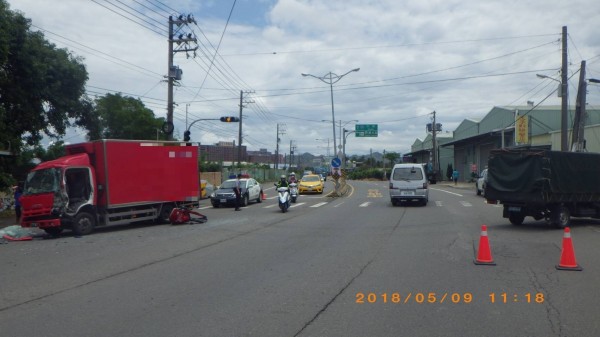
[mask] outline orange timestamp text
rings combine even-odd
[[[431,292],[418,292],[414,293],[410,292],[403,294],[396,292],[391,293],[357,292],[355,298],[355,304],[373,304],[378,303],[405,304],[414,303],[421,304],[448,303],[457,304],[462,303],[467,304],[472,303],[475,299],[472,293],[468,292],[461,293],[457,292],[450,293],[446,292],[441,293]],[[545,302],[545,297],[543,293],[534,293],[512,294],[504,292],[499,293],[491,292],[485,300],[490,303],[536,303],[540,304]]]
[[[413,293],[411,292],[403,294],[397,292],[389,293],[377,293],[371,292],[367,293],[360,292],[356,293],[355,303],[360,304],[389,303],[398,304],[419,303],[417,304],[432,303],[445,303],[445,302],[458,304],[459,303],[471,303],[473,300],[473,294],[468,292],[462,293],[441,293],[431,292],[425,293],[421,292]]]

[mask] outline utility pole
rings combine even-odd
[[[290,156],[288,168],[289,167],[291,168],[293,162],[294,156],[294,154],[296,147],[293,140],[290,140]]]
[[[438,170],[437,163],[437,156],[436,135],[437,126],[436,121],[436,112],[434,109],[433,113],[432,138],[432,148],[433,146],[432,152],[433,156],[432,161],[432,169],[433,181],[437,180],[436,179],[437,174]]]
[[[567,75],[568,69],[567,37],[567,27],[563,25],[562,30],[562,56],[561,79],[561,151],[568,151],[568,136],[567,132],[568,114],[568,79]]]
[[[277,124],[276,145],[276,154],[275,165],[275,169],[278,169],[279,163],[279,145],[281,138],[280,140],[280,135],[284,135],[285,133],[285,124],[281,124],[279,123]]]
[[[168,73],[167,77],[168,87],[167,110],[167,120],[163,126],[163,131],[167,136],[167,140],[172,140],[174,127],[173,120],[173,112],[174,108],[173,95],[173,88],[175,80],[181,80],[182,76],[182,70],[178,67],[173,65],[174,54],[180,52],[193,52],[193,57],[196,57],[196,51],[198,48],[196,36],[191,33],[185,35],[181,33],[178,38],[174,38],[175,32],[174,26],[177,26],[178,33],[183,25],[187,25],[196,22],[192,15],[181,15],[175,19],[169,15],[168,57]],[[177,49],[174,49],[174,44],[177,44]],[[195,47],[189,45],[191,43],[195,44]]]
[[[580,75],[577,95],[576,104],[575,114],[573,123],[572,138],[571,144],[573,152],[582,152],[584,149],[584,131],[586,115],[586,98],[587,84],[585,80],[586,64],[586,60],[581,61]]]
[[[382,159],[383,165],[382,163],[383,171],[383,180],[386,180],[387,176],[386,177],[385,164],[385,157],[386,151],[384,148],[383,153],[383,161]]]
[[[238,169],[241,168],[241,164],[242,144],[242,113],[244,106],[245,108],[244,103],[254,103],[254,101],[244,101],[244,93],[253,93],[253,91],[246,91],[240,90],[239,116],[239,121],[238,142],[238,149],[237,153],[238,165]]]

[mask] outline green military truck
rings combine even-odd
[[[501,149],[491,151],[488,163],[488,175],[484,194],[488,203],[499,203],[503,205],[503,217],[508,219],[513,225],[521,225],[524,221],[525,217],[530,216],[537,220],[546,219],[548,223],[561,228],[569,225],[571,217],[585,217],[600,218],[600,154],[596,153],[572,152],[564,152],[526,148],[522,149]]]

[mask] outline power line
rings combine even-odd
[[[156,26],[152,25],[150,25],[154,27],[149,27],[126,16],[113,9],[110,8],[100,3],[95,0],[89,0],[120,16],[134,23],[152,31],[160,35],[167,35],[163,33],[169,33],[164,28],[160,27],[159,26],[159,30],[161,30],[164,32],[160,32],[156,30]],[[113,5],[114,6],[115,5],[111,3],[111,5]]]
[[[31,26],[36,28],[45,33],[50,33],[48,34],[54,35],[77,45],[88,49],[94,52],[102,55],[103,56],[94,55],[102,58],[119,65],[126,67],[126,66],[119,63],[123,63],[127,65],[129,69],[134,68],[139,70],[136,71],[141,71],[153,74],[162,77],[163,75],[146,68],[142,67],[138,65],[119,58],[99,50],[76,41],[59,34],[53,32],[35,25],[36,24],[31,24]]]
[[[284,51],[257,52],[251,53],[225,54],[221,56],[242,56],[265,55],[288,54],[334,52],[350,50],[373,49],[398,48],[403,47],[408,47],[430,45],[455,44],[462,43],[493,41],[516,39],[535,38],[540,37],[557,36],[558,34],[554,33],[552,34],[546,34],[528,35],[490,38],[461,40],[448,41],[430,42],[387,45],[371,46],[365,46],[341,48],[320,49],[308,50]]]
[[[221,44],[227,28],[231,18],[231,16],[235,7],[237,0],[234,0],[233,4],[232,6],[228,17],[224,28],[223,29],[219,42],[216,48],[210,63],[210,65],[207,71],[198,91],[194,97],[193,96],[192,100],[196,98],[200,92],[205,82],[208,75],[214,64],[214,62]]]

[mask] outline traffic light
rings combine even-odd
[[[235,117],[227,116],[229,117],[221,117],[220,120],[222,122],[239,122],[239,118]]]
[[[184,140],[185,142],[189,142],[190,140],[190,136],[191,132],[188,130],[187,129],[184,133]]]

